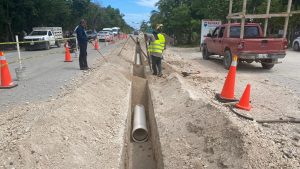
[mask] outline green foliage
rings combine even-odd
[[[88,29],[93,29],[100,30],[105,27],[112,27],[116,26],[120,27],[122,31],[129,32],[133,29],[123,20],[124,15],[120,13],[120,11],[109,6],[107,7],[102,7],[98,4],[95,3],[90,0],[0,0],[0,41],[10,41],[14,40],[14,34],[20,34],[24,29],[27,33],[31,31],[32,27],[41,26],[54,26],[63,27],[63,31],[72,30],[78,25],[80,19],[86,19],[88,23]]]
[[[177,41],[179,44],[194,43],[198,41],[201,27],[201,19],[209,19],[220,20],[224,23],[227,22],[226,17],[228,15],[229,7],[229,0],[161,0],[155,5],[158,7],[158,11],[153,11],[150,20],[150,24],[154,29],[155,25],[160,23],[164,25],[163,30],[166,33],[172,36],[175,36]],[[247,13],[254,14],[261,14],[266,12],[267,0],[247,0]],[[271,34],[276,32],[277,34],[279,29],[283,29],[284,18],[273,18],[269,20],[269,33]],[[285,12],[287,7],[287,0],[272,0],[271,13],[280,12]],[[295,15],[290,18],[289,27],[289,32],[291,32],[298,26],[300,26],[300,19],[299,15]],[[234,0],[233,7],[233,13],[237,12],[241,12],[243,0]],[[300,0],[293,0],[292,10],[299,10],[300,6]],[[255,22],[263,23],[265,21],[261,19],[256,19]],[[194,36],[197,34],[199,36]]]

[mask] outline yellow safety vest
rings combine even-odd
[[[159,33],[158,36],[159,39],[161,44],[164,48],[165,50],[165,38],[163,34]]]
[[[158,34],[158,39],[153,42],[151,42],[148,48],[148,53],[149,51],[150,55],[153,54],[153,55],[161,57],[162,54],[165,47],[165,39],[163,35],[162,34]]]

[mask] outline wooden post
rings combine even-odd
[[[227,34],[227,38],[231,37],[230,36],[230,29],[231,19],[228,19],[228,25]],[[229,17],[232,13],[232,10],[233,0],[230,0],[229,9]]]
[[[264,33],[264,37],[268,36],[267,35],[268,22],[269,18],[267,18],[269,17],[265,18]],[[268,0],[267,7],[266,15],[267,14],[268,15],[270,11],[271,0]]]
[[[245,20],[246,10],[247,4],[247,0],[243,0],[243,4],[242,15],[243,15],[241,21],[241,28],[240,35],[240,39],[243,39],[244,37],[244,33],[245,27],[244,29],[245,24]]]
[[[285,19],[285,23],[284,28],[283,38],[286,38],[288,26],[289,18],[291,10],[292,0],[289,0],[288,3],[287,10],[287,14],[288,14]]]

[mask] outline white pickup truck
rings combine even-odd
[[[50,47],[55,45],[59,48],[61,43],[62,43],[63,36],[61,27],[34,27],[32,32],[29,35],[24,37],[24,40],[29,42],[25,44],[25,50],[42,49],[46,49],[46,50],[50,49]]]

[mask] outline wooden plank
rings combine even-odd
[[[264,36],[265,38],[267,34],[268,22],[269,18],[265,18],[264,32]],[[270,11],[271,0],[268,0],[267,7],[266,15],[267,14],[268,15]]]
[[[289,13],[294,14],[300,14],[300,10],[296,10],[298,11],[292,11]]]
[[[284,29],[283,38],[286,38],[288,26],[289,18],[289,14],[287,17],[286,15]],[[288,3],[287,9],[287,13],[290,14],[292,2],[292,0],[289,0]]]
[[[241,28],[240,35],[240,39],[243,39],[244,37],[244,33],[245,27],[244,29],[245,23],[245,17],[243,17],[244,18],[240,18],[242,19],[241,22]],[[243,0],[243,9],[242,10],[243,16],[247,15],[246,14],[247,0]]]
[[[285,17],[294,15],[291,12],[290,14],[286,13],[279,13],[275,14],[275,13],[273,14],[249,14],[238,16],[231,16],[233,17],[228,16],[227,19],[243,19],[241,18],[252,19],[250,18],[255,19],[262,19],[266,18],[279,17]]]
[[[227,34],[227,38],[231,37],[230,36],[230,27],[231,21],[232,20],[228,19],[228,25]],[[232,13],[232,10],[233,0],[230,0],[229,7],[229,15],[233,14]]]

